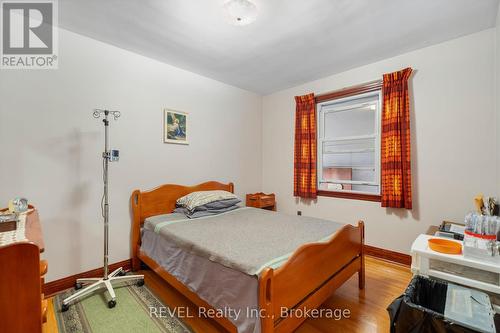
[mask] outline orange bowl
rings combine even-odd
[[[454,241],[443,239],[436,238],[432,238],[428,240],[428,244],[431,249],[437,252],[448,254],[461,254],[462,252],[462,245],[459,243]]]

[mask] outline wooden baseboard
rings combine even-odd
[[[409,255],[393,251],[380,248],[367,245],[364,245],[364,254],[370,256],[389,261],[393,262],[407,266],[411,266],[411,256]]]
[[[45,297],[49,297],[57,293],[72,287],[74,286],[76,279],[81,278],[85,278],[98,277],[103,275],[103,266],[92,270],[77,274],[57,280],[49,282],[44,284],[43,292]],[[109,265],[109,270],[112,271],[120,267],[127,271],[131,269],[131,258],[123,261],[115,263]]]
[[[53,281],[44,284],[44,294],[48,297],[67,289],[73,287],[76,279],[90,277],[97,277],[103,275],[103,267],[95,269]],[[364,254],[381,259],[393,262],[407,266],[411,266],[411,256],[402,253],[366,245],[364,245]],[[111,264],[109,267],[110,271],[121,267],[125,270],[131,270],[131,258],[123,261]]]

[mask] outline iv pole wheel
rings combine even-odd
[[[110,309],[115,307],[116,306],[116,302],[115,300],[111,300],[109,301],[108,302],[108,308],[110,308]]]

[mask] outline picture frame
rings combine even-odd
[[[189,145],[188,134],[190,129],[189,126],[189,114],[186,112],[179,111],[171,109],[165,108],[163,114],[164,136],[164,143],[180,144],[185,145]]]

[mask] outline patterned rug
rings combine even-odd
[[[115,289],[117,302],[115,308],[109,309],[107,303],[107,292],[101,290],[71,305],[68,311],[62,313],[61,308],[62,300],[75,292],[71,289],[54,297],[54,310],[58,325],[59,333],[113,333],[118,332],[123,333],[127,332],[176,333],[193,333],[190,327],[174,316],[174,311],[167,308],[161,302],[146,286],[139,287],[135,284],[126,284]],[[156,312],[162,316],[150,316],[150,308],[157,308]]]

